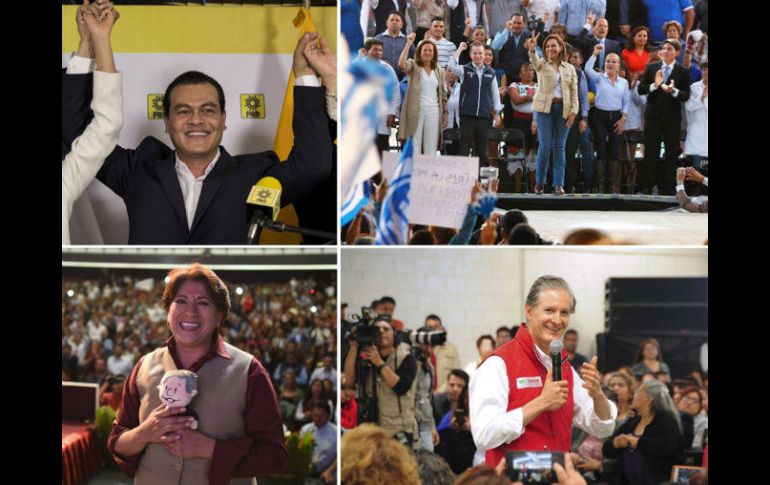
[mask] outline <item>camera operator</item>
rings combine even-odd
[[[451,370],[461,368],[458,350],[454,345],[447,341],[439,345],[433,346],[432,350],[435,360],[434,365],[436,371],[434,381],[434,389],[438,388],[438,392],[445,392],[447,379]],[[425,319],[425,326],[432,331],[446,331],[439,316],[430,313]],[[440,420],[440,417],[435,418]]]
[[[415,356],[417,365],[416,382],[416,404],[415,409],[420,441],[420,447],[425,450],[433,452],[435,447],[439,442],[439,437],[434,420],[432,402],[433,398],[432,393],[435,371],[430,361],[430,357],[432,353],[432,346],[426,342],[413,347],[413,355]],[[418,329],[418,332],[428,332],[432,330],[426,326]]]
[[[415,416],[416,374],[417,369],[415,357],[402,348],[396,348],[393,328],[387,319],[378,316],[373,323],[379,330],[379,336],[375,344],[359,349],[359,343],[355,338],[349,341],[349,350],[345,359],[344,372],[347,382],[357,382],[357,358],[371,363],[370,372],[374,372],[375,388],[367,378],[358,385],[363,385],[361,392],[368,396],[376,395],[377,417],[377,424],[387,432],[405,444],[412,445],[417,440],[417,425]],[[361,407],[363,402],[358,402]]]

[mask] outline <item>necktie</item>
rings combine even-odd
[[[600,69],[604,70],[604,54],[605,56],[604,47],[604,42],[600,40],[599,44],[603,46],[599,53],[599,58],[598,60]]]
[[[671,72],[671,68],[667,65],[665,65],[663,70],[664,78],[664,83],[668,83],[668,80]]]

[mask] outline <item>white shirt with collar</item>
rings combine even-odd
[[[478,449],[489,450],[519,438],[525,431],[523,411],[523,406],[509,411],[507,409],[510,390],[505,361],[500,356],[491,356],[479,367],[470,383],[470,420],[474,441]],[[573,377],[573,424],[592,435],[602,438],[608,437],[613,433],[617,414],[617,407],[612,401],[608,401],[610,406],[610,418],[602,421],[594,411],[593,400],[583,386],[584,380],[568,365]],[[538,359],[548,371],[552,370],[551,358],[539,348],[534,346]]]

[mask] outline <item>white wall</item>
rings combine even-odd
[[[596,352],[595,335],[604,331],[605,284],[608,277],[708,277],[708,248],[674,249],[654,249],[633,247],[585,248],[452,248],[409,248],[405,249],[344,247],[341,251],[341,302],[349,304],[348,312],[360,313],[360,306],[369,306],[372,300],[385,295],[393,296],[397,303],[394,317],[404,321],[407,328],[414,329],[423,325],[426,314],[435,313],[441,317],[449,334],[449,338],[458,348],[463,365],[477,357],[475,338],[484,333],[494,334],[496,328],[503,325],[510,326],[524,322],[524,300],[529,287],[538,276],[552,274],[566,278],[576,296],[578,306],[569,324],[581,334],[577,351],[590,356]]]

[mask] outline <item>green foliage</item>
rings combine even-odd
[[[102,454],[104,461],[106,467],[116,469],[117,467],[112,456],[107,447],[107,439],[112,429],[113,423],[116,417],[116,411],[109,406],[101,406],[97,409],[95,422],[96,434],[101,445]]]
[[[313,433],[308,433],[301,439],[297,433],[293,433],[287,438],[286,442],[289,458],[288,464],[284,472],[280,474],[275,474],[270,477],[270,483],[274,483],[302,485],[310,473],[312,464],[312,454],[315,443],[313,437]]]

